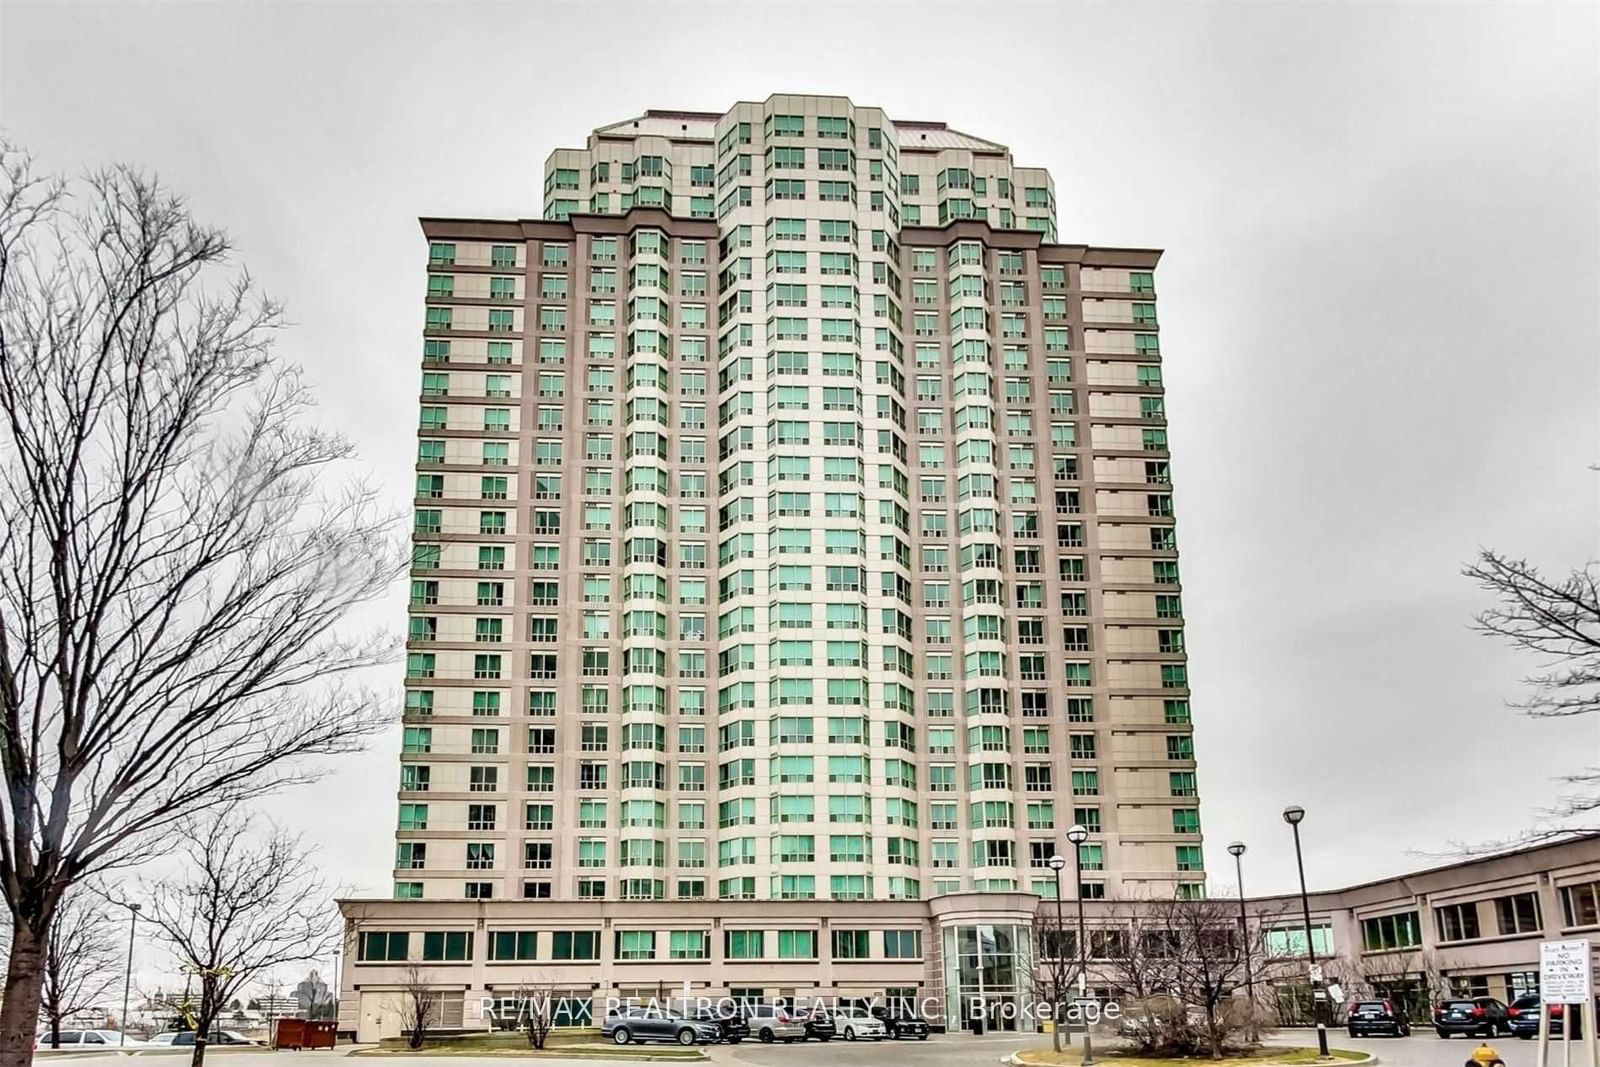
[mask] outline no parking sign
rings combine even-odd
[[[1592,1064],[1600,1066],[1600,1041],[1596,1035],[1597,1028],[1589,1017],[1592,1011],[1594,990],[1591,944],[1587,939],[1540,942],[1540,984],[1539,1067],[1547,1067],[1551,1011],[1554,1004],[1567,1005],[1562,1030],[1564,1062],[1570,1064],[1572,1034],[1579,1019],[1578,1004],[1582,1008]]]
[[[1543,1004],[1587,1004],[1593,996],[1591,952],[1591,942],[1586,939],[1541,942],[1540,949],[1540,997]]]

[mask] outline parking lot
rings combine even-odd
[[[1400,1039],[1377,1037],[1350,1038],[1342,1030],[1330,1033],[1330,1041],[1337,1047],[1368,1051],[1379,1057],[1383,1064],[1399,1067],[1463,1067],[1482,1039],[1457,1037],[1443,1041],[1428,1029],[1413,1031],[1412,1036]],[[1504,1036],[1489,1042],[1509,1067],[1535,1067],[1537,1060],[1537,1042]],[[1586,1067],[1588,1060],[1583,1043],[1575,1041],[1572,1046],[1572,1067]],[[1556,1043],[1551,1046],[1550,1061],[1552,1067],[1562,1064],[1561,1045]],[[1312,1035],[1307,1043],[1315,1040]]]
[[[884,1064],[950,1067],[996,1063],[1021,1047],[1048,1046],[1048,1038],[1011,1034],[976,1037],[964,1035],[935,1035],[926,1041],[834,1041],[766,1045],[756,1042],[705,1047],[712,1063],[736,1066],[819,1067]],[[207,1063],[223,1067],[327,1067],[336,1060],[346,1067],[375,1067],[387,1063],[415,1067],[463,1067],[471,1063],[505,1066],[519,1061],[517,1057],[426,1056],[390,1055],[343,1059],[351,1049],[344,1047],[331,1051],[281,1052],[207,1051]],[[108,1052],[83,1055],[52,1053],[35,1060],[82,1067],[97,1063],[104,1067],[117,1063],[135,1067],[138,1062],[175,1067],[188,1062],[187,1051],[181,1057],[171,1052],[145,1052],[130,1057]],[[541,1057],[534,1061],[542,1067],[574,1067],[609,1062],[590,1054],[581,1058],[564,1059]]]
[[[844,1042],[765,1045],[751,1042],[707,1048],[712,1063],[733,1067],[968,1067],[993,1064],[1022,1047],[1048,1047],[1049,1039],[1035,1035],[999,1034],[979,1038],[965,1035],[935,1035],[927,1041]],[[1341,1029],[1330,1034],[1334,1047],[1372,1052],[1390,1067],[1463,1067],[1478,1043],[1477,1039],[1440,1040],[1429,1031],[1406,1038],[1349,1038]],[[316,1052],[208,1052],[207,1060],[223,1067],[328,1067],[331,1061],[342,1060],[351,1049]],[[472,1062],[503,1065],[516,1059],[502,1056],[477,1058],[455,1055],[366,1057],[349,1064],[367,1067],[392,1060],[410,1067],[461,1067]],[[102,1053],[91,1055],[49,1054],[38,1057],[38,1062],[55,1061],[76,1065],[138,1058],[174,1067],[189,1060],[186,1052],[145,1053],[132,1057]],[[1502,1037],[1491,1042],[1509,1067],[1536,1067],[1537,1043]],[[541,1067],[572,1067],[606,1061],[588,1055],[580,1059],[538,1058]],[[1315,1036],[1305,1031],[1285,1031],[1273,1041],[1278,1044],[1311,1044]],[[1582,1043],[1573,1043],[1572,1067],[1590,1067]],[[1552,1047],[1551,1066],[1562,1065],[1560,1044]]]
[[[1019,1048],[1050,1046],[1048,1037],[1010,1034],[976,1038],[966,1035],[935,1036],[927,1042],[840,1042],[789,1046],[750,1044],[713,1047],[710,1051],[713,1062],[758,1067],[786,1067],[803,1063],[809,1067],[864,1065],[893,1065],[897,1067],[948,1067],[994,1063]],[[1351,1038],[1341,1029],[1329,1034],[1333,1047],[1371,1052],[1389,1067],[1463,1067],[1480,1039],[1439,1039],[1431,1031],[1404,1038]],[[1508,1067],[1537,1067],[1537,1043],[1504,1036],[1491,1042]],[[1285,1031],[1273,1038],[1273,1044],[1314,1045],[1316,1036],[1308,1031]],[[1572,1067],[1588,1067],[1588,1061],[1581,1043],[1573,1043]],[[1552,1067],[1562,1064],[1560,1045],[1554,1045],[1549,1059]]]
[[[999,1034],[980,1038],[965,1034],[953,1035],[934,1035],[926,1041],[868,1041],[848,1042],[836,1039],[826,1043],[808,1042],[803,1045],[766,1045],[746,1042],[735,1046],[721,1045],[709,1049],[712,1061],[723,1064],[760,1067],[786,1067],[803,1063],[809,1067],[893,1064],[897,1066],[955,1067],[962,1065],[994,1064],[1018,1049],[1033,1046],[1048,1047],[1049,1039],[1033,1035]]]

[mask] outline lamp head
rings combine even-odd
[[[1066,837],[1068,841],[1074,844],[1080,844],[1087,840],[1089,834],[1087,829],[1082,824],[1073,824],[1066,832]]]
[[[1067,861],[1060,854],[1055,854],[1050,857],[1047,862],[1048,866],[1053,870],[1059,872],[1066,866]]]
[[[1236,858],[1241,857],[1247,850],[1247,846],[1242,842],[1237,841],[1230,843],[1227,847],[1228,853]]]
[[[1297,825],[1302,821],[1305,816],[1305,809],[1297,805],[1292,805],[1285,808],[1282,814],[1284,820],[1291,825]]]

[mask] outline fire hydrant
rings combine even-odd
[[[1471,1054],[1464,1067],[1505,1067],[1505,1063],[1497,1051],[1485,1041],[1479,1045]]]

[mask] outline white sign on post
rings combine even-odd
[[[1592,981],[1591,942],[1586,939],[1542,942],[1540,946],[1540,996],[1542,1004],[1588,1004],[1593,996]]]

